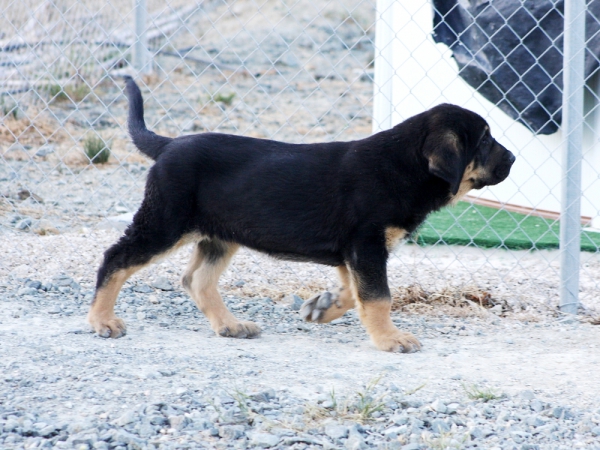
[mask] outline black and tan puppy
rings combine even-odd
[[[115,301],[124,282],[135,272],[181,245],[194,243],[194,253],[182,280],[183,286],[209,320],[214,331],[221,336],[248,338],[257,336],[261,331],[255,323],[238,321],[225,306],[217,289],[218,279],[239,247],[246,246],[278,258],[319,263],[337,267],[342,286],[336,294],[326,292],[306,302],[300,312],[306,320],[323,323],[341,316],[350,308],[357,307],[363,325],[377,347],[382,350],[411,352],[420,348],[419,341],[409,333],[398,330],[390,319],[391,300],[386,271],[388,255],[397,242],[418,227],[429,213],[457,200],[471,189],[497,184],[506,178],[515,159],[512,153],[494,140],[484,119],[475,113],[450,104],[439,105],[392,128],[359,141],[316,144],[291,144],[253,138],[211,133],[171,138],[159,136],[145,128],[141,91],[131,78],[126,87],[129,103],[129,131],[136,148],[156,161],[148,175],[143,203],[122,238],[107,251],[98,273],[96,290],[88,320],[100,336],[117,338],[125,333],[125,323],[114,314]]]

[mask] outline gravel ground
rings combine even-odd
[[[81,101],[53,102],[42,111],[22,103],[0,130],[0,442],[0,449],[41,448],[113,449],[159,448],[426,449],[467,448],[504,449],[600,449],[599,327],[592,325],[600,310],[597,282],[600,266],[598,255],[582,254],[581,288],[582,310],[577,319],[557,315],[559,267],[557,252],[524,252],[439,246],[422,248],[404,243],[389,262],[389,279],[398,307],[393,318],[398,326],[417,335],[424,346],[421,352],[407,355],[378,352],[369,341],[353,311],[328,325],[304,324],[297,314],[302,300],[337,284],[333,269],[320,266],[279,262],[242,249],[219,282],[226,303],[238,317],[258,322],[265,332],[255,340],[219,339],[178,283],[191,249],[184,249],[129,279],[120,296],[116,312],[128,322],[128,336],[118,340],[102,340],[91,333],[85,321],[102,252],[116,240],[140,202],[149,162],[134,151],[124,132],[126,104],[120,82],[102,81]],[[159,54],[157,76],[146,80],[146,117],[152,129],[168,136],[210,130],[299,142],[362,138],[371,132],[373,5],[362,1],[328,2],[317,10],[313,1],[266,2],[255,15],[255,2],[239,0],[232,4],[214,2],[170,43],[175,49],[196,46],[190,57],[216,62],[208,66]],[[87,164],[80,143],[91,129],[112,142],[112,159],[103,167]],[[486,300],[485,309],[465,298]]]
[[[121,448],[339,448],[354,449],[497,448],[502,449],[565,448],[600,448],[600,373],[597,349],[600,327],[567,318],[556,318],[534,302],[527,321],[517,313],[479,310],[479,314],[393,314],[396,325],[417,335],[425,346],[416,354],[390,354],[377,351],[368,340],[354,311],[328,325],[302,323],[297,312],[302,298],[335,282],[330,270],[307,264],[284,264],[245,250],[239,253],[220,284],[226,303],[238,317],[258,322],[265,332],[255,340],[219,339],[177,282],[190,249],[184,249],[165,261],[135,275],[123,289],[116,310],[129,324],[128,336],[117,340],[98,339],[84,322],[93,290],[94,273],[104,248],[120,234],[114,229],[84,230],[74,233],[40,237],[18,232],[2,234],[0,243],[12,265],[0,265],[0,430],[0,448]],[[390,265],[390,280],[403,280],[401,259],[449,260],[457,249],[435,250],[403,245]],[[457,276],[478,263],[475,252],[466,252],[461,270],[451,270]],[[484,259],[495,261],[492,251]]]

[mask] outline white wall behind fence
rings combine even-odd
[[[535,135],[524,126],[511,119],[498,108],[479,94],[458,76],[458,67],[452,57],[452,53],[447,46],[435,43],[432,36],[433,12],[431,2],[416,2],[412,0],[398,0],[383,19],[390,21],[395,32],[393,39],[393,62],[392,125],[433,106],[446,102],[457,104],[477,112],[487,119],[497,140],[516,154],[517,158],[509,179],[499,185],[470,193],[483,198],[533,208],[559,212],[560,208],[561,157],[562,135],[561,131],[549,136]],[[600,216],[600,146],[598,142],[598,113],[588,115],[583,164],[583,182],[582,215],[595,218]],[[597,107],[597,102],[592,100],[592,108]]]

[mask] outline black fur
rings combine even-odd
[[[158,158],[166,145],[170,143],[172,139],[167,137],[159,136],[152,132],[147,130],[144,119],[143,100],[139,88],[130,76],[126,76],[126,87],[127,95],[130,100],[128,120],[129,133],[136,147],[143,153],[154,160]]]
[[[172,139],[159,136],[146,129],[143,116],[143,102],[140,91],[132,79],[127,79],[127,92],[130,104],[129,133],[140,151],[156,160],[148,175],[144,202],[122,239],[106,252],[104,262],[98,274],[98,287],[102,286],[107,276],[119,269],[148,262],[152,257],[170,248],[186,234],[194,233],[225,242],[234,242],[279,258],[320,263],[334,266],[347,265],[360,279],[361,300],[389,297],[386,273],[387,250],[385,239],[385,229],[392,226],[413,232],[431,212],[447,204],[458,191],[466,167],[471,163],[484,169],[485,174],[472,181],[476,188],[498,183],[507,177],[515,156],[490,137],[485,120],[478,115],[455,105],[443,104],[410,118],[391,129],[358,141],[311,144],[291,144],[262,139],[213,133],[185,136]],[[223,250],[217,245],[210,250],[218,253]]]

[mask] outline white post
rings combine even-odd
[[[152,72],[152,63],[148,49],[146,36],[147,24],[147,13],[146,0],[134,0],[135,40],[133,50],[133,66],[139,74],[147,74]]]
[[[561,284],[560,289],[560,308],[563,313],[576,314],[578,309],[579,276],[581,231],[581,170],[583,135],[583,98],[585,77],[584,73],[586,0],[565,0],[563,76],[564,80],[562,118],[565,141],[562,160],[562,187],[560,233]]]
[[[393,77],[394,73],[393,58],[393,41],[395,33],[393,25],[394,12],[393,11],[394,0],[377,0],[376,13],[374,76],[373,124],[373,133],[392,128],[393,99]]]

